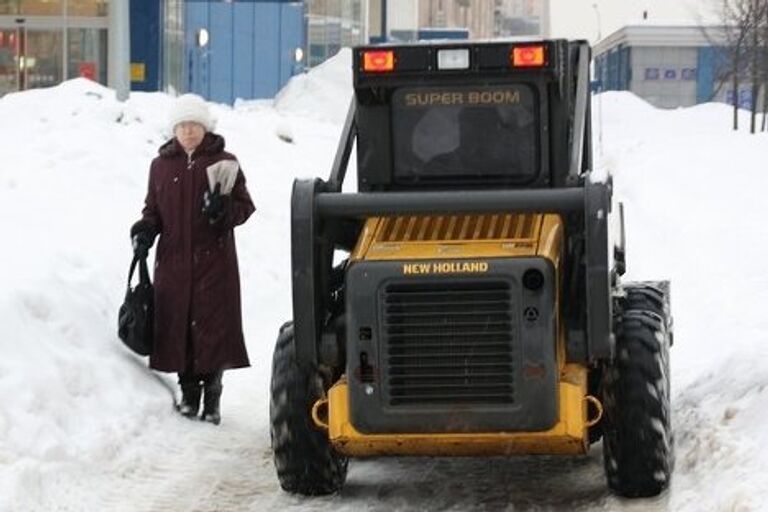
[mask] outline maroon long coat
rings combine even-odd
[[[242,330],[239,273],[233,228],[245,222],[255,209],[247,190],[243,173],[239,171],[231,196],[229,214],[213,227],[202,212],[203,196],[208,187],[206,168],[220,160],[235,159],[233,155],[224,151],[224,138],[208,132],[199,148],[189,158],[175,139],[163,145],[151,164],[148,191],[142,216],[159,234],[154,271],[155,301],[155,345],[149,366],[160,371],[207,373],[224,369],[249,366]]]

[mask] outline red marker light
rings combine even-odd
[[[386,72],[390,72],[394,70],[394,51],[367,51],[363,53],[363,68],[365,72],[377,73]]]
[[[511,57],[513,67],[542,67],[546,64],[545,53],[545,48],[542,44],[535,46],[523,46],[514,48]]]

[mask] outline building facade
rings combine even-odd
[[[602,40],[594,47],[595,63],[595,78],[599,91],[629,90],[658,108],[686,107],[705,102],[716,101],[732,103],[736,99],[745,108],[751,107],[751,86],[745,81],[740,91],[733,91],[725,77],[725,56],[720,44],[726,39],[723,27],[706,27],[675,25],[662,25],[646,23],[640,25],[626,26]]]
[[[65,80],[77,77],[85,77],[106,84],[108,61],[107,49],[109,18],[109,0],[0,0],[0,95],[21,90],[55,85]]]
[[[495,0],[495,24],[494,31],[496,36],[504,37],[509,36],[527,36],[548,37],[550,32],[550,0]]]
[[[331,57],[341,48],[367,42],[368,0],[119,0],[129,2],[131,91],[195,92],[212,101],[231,103],[238,98],[248,99],[273,97],[292,76]],[[112,56],[107,52],[114,34],[110,28],[126,20],[116,18],[116,9],[110,9],[111,0],[0,0],[0,96],[9,92],[55,85],[70,78],[85,77],[107,85]]]
[[[368,24],[370,4],[370,0],[306,0],[306,63],[308,67],[314,67],[334,55],[343,47],[349,47],[367,43],[369,39]]]
[[[419,5],[419,28],[463,28],[468,29],[470,39],[488,39],[496,36],[496,18],[497,4],[496,0],[420,0]]]
[[[132,90],[162,90],[174,93],[193,92],[213,101],[232,104],[237,98],[248,99],[273,97],[290,78],[304,69],[305,26],[304,3],[300,1],[267,0],[263,1],[181,0],[131,0],[131,54]]]
[[[422,39],[485,39],[515,36],[537,36],[546,37],[549,32],[550,22],[549,0],[369,0],[369,33],[371,42],[393,41],[407,42]]]

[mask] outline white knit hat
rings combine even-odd
[[[212,132],[215,128],[216,123],[205,100],[199,96],[194,94],[185,94],[175,99],[169,114],[169,128],[172,134],[177,124],[184,122],[195,122],[203,126],[207,132]]]

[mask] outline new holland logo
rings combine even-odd
[[[447,274],[458,274],[481,273],[486,273],[490,270],[488,262],[478,261],[474,262],[437,262],[415,263],[409,263],[403,264],[403,275]]]

